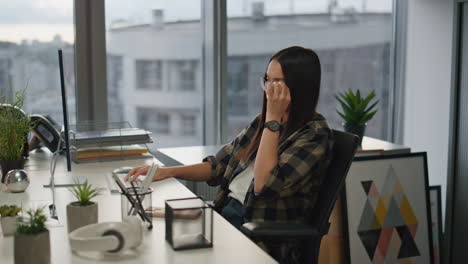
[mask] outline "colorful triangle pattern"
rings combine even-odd
[[[413,263],[412,258],[421,255],[415,240],[417,231],[418,221],[404,188],[398,178],[394,168],[390,166],[387,171],[387,173],[380,190],[376,186],[375,181],[369,180],[360,182],[367,198],[362,213],[358,228],[357,233],[368,256],[371,263]]]

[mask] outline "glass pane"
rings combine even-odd
[[[23,108],[28,114],[35,114],[48,115],[59,124],[63,124],[63,120],[60,81],[58,61],[58,49],[63,49],[64,72],[69,114],[69,123],[75,123],[75,108],[74,29],[73,10],[73,1],[44,1],[26,0],[24,1],[3,1],[0,18],[0,94],[11,97],[14,93],[27,87],[25,100]]]
[[[320,0],[316,1],[296,0],[285,1],[273,0],[246,0],[242,1],[227,0],[228,28],[228,76],[227,99],[228,103],[227,118],[227,132],[224,136],[225,141],[232,140],[261,110],[263,95],[259,80],[266,70],[270,56],[281,49],[295,45],[313,49],[320,57],[322,68],[322,79],[318,111],[324,115],[332,126],[342,130],[342,120],[336,112],[338,105],[334,96],[340,91],[351,89],[367,93],[375,89],[379,103],[379,112],[368,124],[365,135],[385,139],[389,123],[388,114],[393,106],[389,106],[390,82],[390,51],[392,43],[392,0],[367,1],[359,0],[344,0],[336,1]]]
[[[152,132],[152,136],[156,143],[157,147],[171,147],[203,144],[203,99],[201,54],[202,36],[200,20],[201,10],[200,0],[165,0],[161,1],[145,0],[132,1],[120,0],[107,0],[106,5],[106,31],[108,86],[109,119],[113,121],[129,121],[132,126],[146,129]]]

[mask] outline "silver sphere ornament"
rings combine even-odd
[[[29,179],[27,174],[24,170],[20,169],[13,169],[15,170],[10,170],[7,174],[5,178],[5,184],[10,191],[13,192],[24,192],[27,188],[29,185]]]

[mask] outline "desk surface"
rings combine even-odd
[[[163,162],[168,166],[188,165],[193,164],[200,163],[204,157],[215,154],[223,145],[211,145],[209,146],[178,147],[172,148],[162,148],[155,152],[155,155],[159,160]],[[410,152],[410,148],[385,141],[368,137],[364,137],[362,144],[359,150],[366,152],[366,155],[372,155],[373,152],[385,155],[409,153]]]
[[[408,147],[396,144],[386,141],[365,136],[362,141],[362,145],[358,151],[361,150],[365,151],[382,150],[382,154],[386,155],[397,154],[401,154],[408,153],[412,150]]]
[[[164,219],[153,218],[153,231],[146,232],[143,245],[138,248],[136,256],[126,259],[118,260],[118,263],[265,263],[276,263],[271,257],[231,225],[222,217],[214,212],[214,229],[213,248],[181,251],[175,252],[165,240],[165,234]],[[99,222],[112,221],[120,221],[120,195],[110,194],[106,178],[112,169],[123,166],[139,166],[152,161],[135,160],[86,164],[72,164],[72,172],[67,172],[62,159],[57,168],[56,177],[74,175],[81,175],[86,176],[91,185],[107,189],[104,194],[95,199],[99,206]],[[66,188],[56,188],[56,202],[60,224],[49,228],[51,241],[51,263],[116,263],[116,259],[104,259],[99,255],[78,256],[72,253],[69,246],[66,224],[66,205],[75,199]],[[52,191],[41,186],[49,181],[49,163],[50,153],[33,153],[27,163],[25,169],[29,175],[31,184],[25,193],[16,194],[0,192],[0,203],[16,204],[26,206],[32,203],[49,204],[52,200]],[[195,196],[186,187],[174,179],[153,183],[153,206],[164,206],[164,200],[169,199]],[[13,237],[4,237],[0,234],[0,263],[5,264],[14,263],[13,250]]]

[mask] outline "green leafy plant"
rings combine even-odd
[[[26,212],[27,213],[27,217],[20,217],[17,228],[16,232],[20,234],[37,234],[42,232],[47,231],[47,229],[45,225],[45,223],[47,219],[46,215],[43,213],[44,207],[43,207],[35,209],[31,209]]]
[[[4,206],[0,206],[0,216],[2,217],[17,216],[21,210],[21,207],[19,207],[15,205],[2,205]]]
[[[344,120],[347,124],[352,125],[357,125],[359,126],[364,125],[376,114],[378,110],[374,110],[377,105],[379,101],[378,100],[371,103],[371,102],[375,97],[375,92],[373,91],[365,97],[361,97],[361,93],[358,89],[355,94],[350,89],[346,92],[340,92],[335,96],[341,106],[342,110],[341,113],[338,109],[337,112]]]
[[[26,88],[15,93],[14,99],[10,100],[4,96],[0,96],[0,104],[8,104],[12,107],[0,107],[0,160],[18,160],[22,159],[23,150],[27,139],[26,135],[30,130],[31,125],[28,116],[22,115],[19,110],[22,108],[24,102],[25,92]]]
[[[89,181],[87,181],[82,184],[78,184],[73,187],[69,189],[78,201],[79,205],[81,206],[85,206],[91,204],[90,200],[99,195],[100,195],[103,190],[102,188],[92,187],[93,186],[87,182]]]

